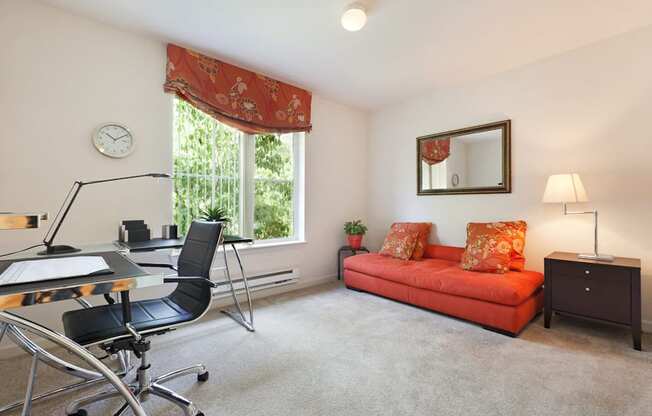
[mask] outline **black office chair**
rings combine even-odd
[[[175,371],[153,378],[150,373],[148,354],[150,347],[149,337],[165,333],[185,324],[193,322],[201,318],[209,309],[212,298],[212,289],[217,286],[210,278],[209,274],[214,254],[222,241],[224,227],[222,222],[193,221],[180,254],[177,268],[165,264],[143,263],[139,265],[147,267],[165,267],[177,270],[177,277],[165,277],[164,283],[177,283],[177,288],[168,296],[163,298],[131,302],[132,320],[125,326],[123,322],[122,304],[116,303],[66,312],[63,316],[65,334],[78,343],[87,347],[97,345],[110,354],[115,354],[121,351],[133,352],[141,361],[137,373],[137,383],[130,386],[138,398],[151,394],[172,402],[181,408],[186,416],[203,416],[202,412],[189,400],[164,387],[159,384],[184,375],[196,374],[199,381],[207,381],[209,374],[205,366],[200,364]],[[66,415],[86,416],[87,412],[82,407],[88,404],[120,395],[114,390],[109,390],[72,402],[66,409]],[[128,410],[126,403],[115,415],[121,415]]]

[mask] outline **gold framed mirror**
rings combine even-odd
[[[487,194],[511,192],[511,120],[497,122],[455,130],[423,136],[417,138],[417,195]]]

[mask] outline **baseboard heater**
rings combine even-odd
[[[250,292],[252,292],[279,287],[297,283],[299,276],[298,269],[283,270],[254,275],[248,275],[247,279]],[[216,298],[231,296],[229,281],[220,281],[217,288],[213,292],[213,297]],[[237,295],[245,292],[244,283],[242,278],[233,279],[234,287]]]

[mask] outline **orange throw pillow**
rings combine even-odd
[[[417,242],[411,257],[412,260],[421,260],[427,247],[432,226],[431,222],[415,223],[406,222],[404,223],[396,223],[392,224],[391,229],[393,231],[400,230],[404,230],[408,232],[418,232],[418,237]]]
[[[385,239],[379,254],[396,258],[403,260],[409,260],[415,249],[418,240],[419,234],[418,232],[410,231],[404,228],[400,228],[396,229],[392,228]]]
[[[467,224],[467,242],[461,265],[463,269],[496,273],[505,273],[510,270],[523,271],[525,264],[525,259],[523,255],[527,225],[525,221],[514,221],[512,222],[472,223]]]

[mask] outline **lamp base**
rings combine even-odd
[[[49,246],[43,251],[36,253],[39,255],[50,255],[65,254],[79,252],[82,250],[80,249],[66,245],[56,245],[54,246]]]
[[[600,254],[594,253],[596,254],[578,254],[578,258],[582,259],[598,261],[607,262],[613,262],[615,258],[615,257],[611,255]]]

